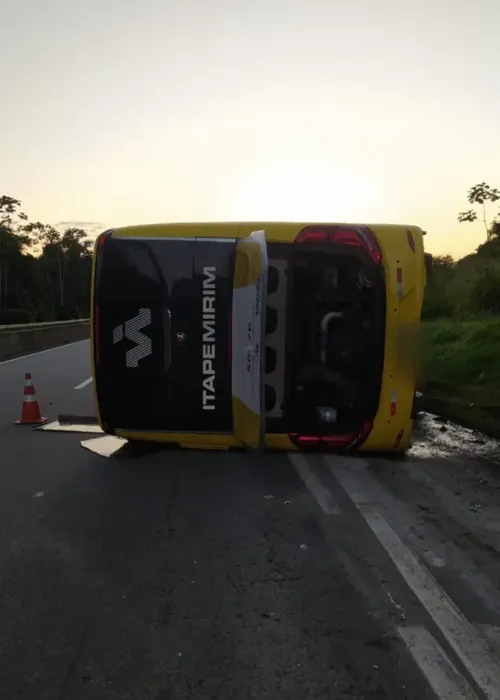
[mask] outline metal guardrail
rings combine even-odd
[[[69,343],[81,341],[90,337],[90,319],[74,319],[65,321],[30,323],[26,324],[0,325],[0,361],[65,345]]]
[[[90,319],[71,319],[73,320],[68,320],[52,322],[41,322],[25,324],[18,324],[0,325],[0,334],[12,332],[35,331],[53,328],[58,328],[87,325],[90,323]]]

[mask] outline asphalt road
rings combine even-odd
[[[269,455],[260,460],[249,454],[160,450],[128,459],[105,459],[80,448],[81,435],[40,432],[12,425],[21,412],[24,372],[31,371],[43,413],[54,420],[59,413],[93,413],[87,342],[0,364],[0,697],[4,700],[175,700],[195,698],[225,700],[264,698],[280,700],[483,698],[500,699],[500,457],[497,443],[426,417],[406,460]]]

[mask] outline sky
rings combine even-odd
[[[2,6],[2,60],[0,64],[0,192],[20,199],[29,218],[47,223],[84,222],[91,231],[122,225],[171,221],[284,220],[414,224],[427,230],[426,249],[435,254],[466,255],[485,239],[483,224],[458,224],[457,213],[468,209],[467,190],[482,180],[500,189],[500,92],[498,83],[500,2],[491,0],[237,0],[18,0]]]

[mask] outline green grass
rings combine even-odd
[[[424,374],[426,403],[429,410],[439,413],[472,428],[500,437],[500,316],[484,316],[484,317],[461,321],[451,320],[436,320],[423,323],[424,348],[423,369]]]

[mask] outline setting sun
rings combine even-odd
[[[343,168],[329,166],[313,161],[301,163],[273,163],[241,178],[229,205],[231,217],[239,219],[315,221],[356,221],[366,219],[381,195],[375,183],[360,175]]]

